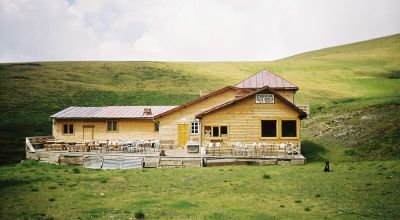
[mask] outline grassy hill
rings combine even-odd
[[[24,155],[23,137],[51,133],[49,115],[69,106],[133,105],[137,104],[174,105],[196,98],[201,90],[203,94],[237,82],[262,69],[269,69],[301,87],[295,99],[297,103],[309,103],[312,107],[311,117],[302,122],[303,153],[309,163],[305,166],[233,166],[201,168],[122,170],[101,171],[39,163],[35,161],[0,166],[0,219],[132,219],[138,210],[142,210],[148,219],[322,219],[399,219],[400,173],[399,155],[400,151],[400,34],[388,37],[310,52],[272,62],[235,62],[193,63],[135,62],[53,62],[0,64],[0,141],[0,162],[9,162],[22,159]],[[331,173],[322,172],[325,160],[331,160]]]
[[[25,63],[0,64],[0,104],[2,108],[0,112],[0,139],[2,143],[0,147],[0,160],[19,159],[23,158],[23,137],[51,133],[50,115],[69,106],[136,105],[142,104],[163,105],[178,105],[197,97],[200,89],[204,93],[210,92],[227,85],[232,85],[262,69],[268,69],[282,76],[300,87],[295,103],[309,103],[312,107],[311,119],[304,121],[304,150],[310,160],[337,159],[348,159],[344,155],[357,155],[362,158],[388,158],[400,155],[399,149],[400,131],[400,34],[358,43],[314,51],[272,62],[190,62],[55,62]]]

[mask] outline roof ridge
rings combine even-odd
[[[234,87],[239,88],[261,88],[265,86],[269,86],[271,88],[278,88],[289,89],[298,90],[298,87],[291,82],[277,74],[269,70],[264,68],[236,84]],[[261,80],[261,82],[258,81]],[[262,77],[257,77],[260,76]],[[266,76],[268,77],[263,77]]]

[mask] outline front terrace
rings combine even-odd
[[[178,148],[174,140],[145,140],[117,141],[110,140],[106,141],[95,140],[93,141],[70,141],[55,139],[51,136],[26,137],[26,154],[28,159],[35,159],[40,161],[49,163],[79,165],[91,168],[105,169],[104,164],[111,169],[116,168],[125,169],[123,168],[164,167],[205,166],[236,164],[280,164],[284,163],[293,164],[305,164],[305,159],[301,154],[301,149],[299,144],[287,143],[278,143],[250,142],[246,141],[231,143],[207,143],[203,146],[189,142],[186,149]]]

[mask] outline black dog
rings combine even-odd
[[[330,172],[329,163],[330,162],[326,162],[324,170],[324,172]]]

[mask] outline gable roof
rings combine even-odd
[[[225,91],[231,89],[235,89],[235,87],[231,86],[227,86],[223,88],[198,98],[190,101],[186,103],[164,112],[156,116],[156,117],[160,117],[170,113],[186,107],[187,106],[194,104],[202,100],[207,99],[207,98]]]
[[[235,85],[235,87],[240,88],[255,89],[262,88],[266,86],[273,89],[283,89],[298,90],[297,86],[293,84],[279,76],[267,70],[263,70],[246,79]]]
[[[81,118],[90,119],[97,119],[110,118],[117,119],[115,118],[134,119],[150,119],[155,116],[167,111],[176,107],[177,106],[108,106],[104,107],[69,107],[49,117],[51,118],[58,119],[83,119]],[[144,108],[150,108],[152,115],[144,115]]]
[[[264,91],[266,90],[272,93],[277,97],[280,99],[290,107],[299,113],[301,119],[307,117],[307,114],[299,108],[282,96],[274,91],[270,88],[267,86],[264,87],[255,91],[244,96],[231,101],[225,103],[205,111],[200,113],[196,115],[196,118],[200,118],[205,115],[213,112],[223,108],[231,105],[240,101],[256,94],[262,91]]]

